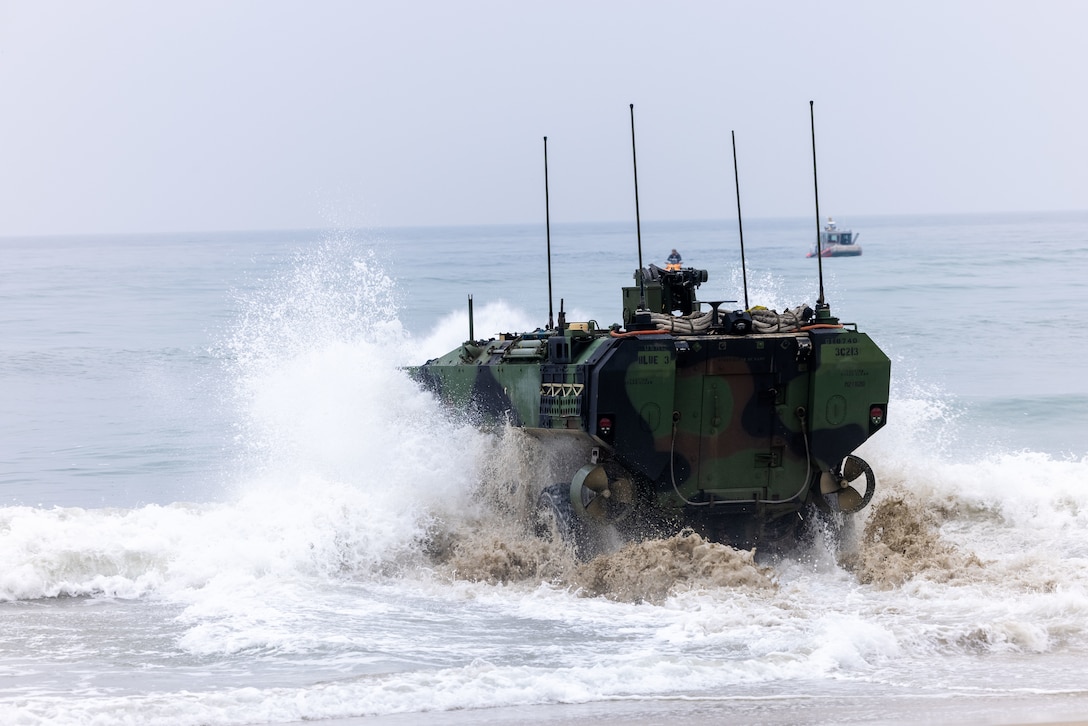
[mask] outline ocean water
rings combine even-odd
[[[772,561],[684,538],[650,543],[581,565],[522,526],[533,492],[551,481],[549,455],[517,432],[483,433],[443,409],[400,370],[451,349],[468,336],[467,299],[473,297],[476,337],[540,326],[562,305],[569,319],[615,323],[640,253],[634,223],[551,226],[551,291],[543,225],[0,239],[0,724],[518,723],[667,723],[678,719],[746,723],[1011,723],[1088,717],[1088,508],[1088,212],[973,216],[841,218],[839,224],[860,233],[861,258],[823,260],[822,287],[835,315],[871,334],[894,361],[888,426],[859,451],[878,474],[878,491],[842,554],[823,548]],[[815,302],[822,286],[817,261],[804,256],[815,236],[815,220],[749,220],[745,228],[746,291],[735,222],[643,222],[641,255],[660,264],[673,246],[711,275],[700,296],[779,308]]]

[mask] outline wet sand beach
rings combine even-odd
[[[322,726],[406,726],[423,723],[433,726],[552,726],[560,724],[592,724],[596,726],[675,726],[679,724],[741,724],[755,726],[796,726],[804,724],[873,725],[926,724],[956,726],[1018,726],[1032,724],[1051,726],[1088,726],[1088,691],[1082,694],[1059,696],[992,696],[977,698],[922,697],[882,698],[870,699],[860,695],[853,703],[843,703],[837,697],[817,702],[807,698],[657,700],[523,706],[444,712],[413,713],[321,721]]]

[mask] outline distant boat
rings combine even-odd
[[[837,257],[858,256],[862,254],[862,248],[855,242],[861,233],[856,234],[849,230],[839,229],[833,219],[829,217],[828,222],[820,233],[820,241],[819,250],[814,248],[805,256],[810,258],[819,256],[826,257]]]

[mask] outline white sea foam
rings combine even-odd
[[[343,258],[323,248],[314,258],[300,263],[268,299],[253,300],[230,344],[238,380],[237,405],[245,415],[237,427],[238,455],[244,462],[233,500],[221,504],[158,506],[118,510],[8,508],[0,511],[4,562],[0,598],[15,599],[96,593],[124,597],[210,587],[215,583],[303,575],[376,572],[416,553],[434,520],[471,509],[469,498],[486,437],[471,427],[456,423],[398,367],[410,343],[389,314],[388,283],[362,262],[345,266]]]
[[[231,454],[238,462],[231,495],[218,502],[118,509],[0,508],[0,597],[21,624],[0,636],[29,655],[1,672],[35,683],[0,701],[0,722],[238,724],[594,700],[738,697],[883,688],[960,693],[995,688],[994,674],[1029,662],[1055,664],[1017,673],[1023,688],[1046,694],[1076,687],[1076,673],[1059,665],[1088,651],[1087,462],[1028,451],[991,450],[963,444],[962,412],[948,396],[897,371],[887,427],[860,450],[879,476],[877,497],[857,521],[857,559],[840,563],[827,550],[771,563],[765,575],[735,556],[709,547],[700,561],[691,548],[664,541],[637,555],[662,564],[648,580],[632,576],[597,590],[520,527],[525,501],[509,494],[509,485],[547,476],[548,458],[516,433],[481,434],[421,390],[400,368],[453,349],[467,337],[466,313],[453,311],[420,340],[405,334],[396,317],[395,287],[369,255],[338,239],[307,254],[243,304],[243,314],[226,347],[238,414]],[[54,685],[49,661],[97,651],[96,633],[54,629],[27,600],[79,596],[61,616],[75,621],[85,602],[119,616],[127,653],[150,653],[134,679],[125,656],[111,661],[113,682],[95,681],[93,655]],[[497,300],[476,308],[476,336],[536,327],[542,322]],[[778,299],[773,279],[754,281],[761,298]],[[130,634],[137,625],[152,631],[143,641]],[[110,599],[142,608],[134,616]],[[141,623],[153,605],[156,623]]]

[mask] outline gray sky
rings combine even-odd
[[[543,136],[547,135],[552,222],[634,219],[629,103],[635,103],[640,207],[643,219],[735,219],[730,130],[736,132],[745,218],[811,215],[812,181],[809,100],[815,100],[821,212],[843,218],[853,215],[1088,209],[1088,2],[983,0],[820,2],[457,1],[212,0],[0,0],[0,235],[534,222],[543,220]]]

